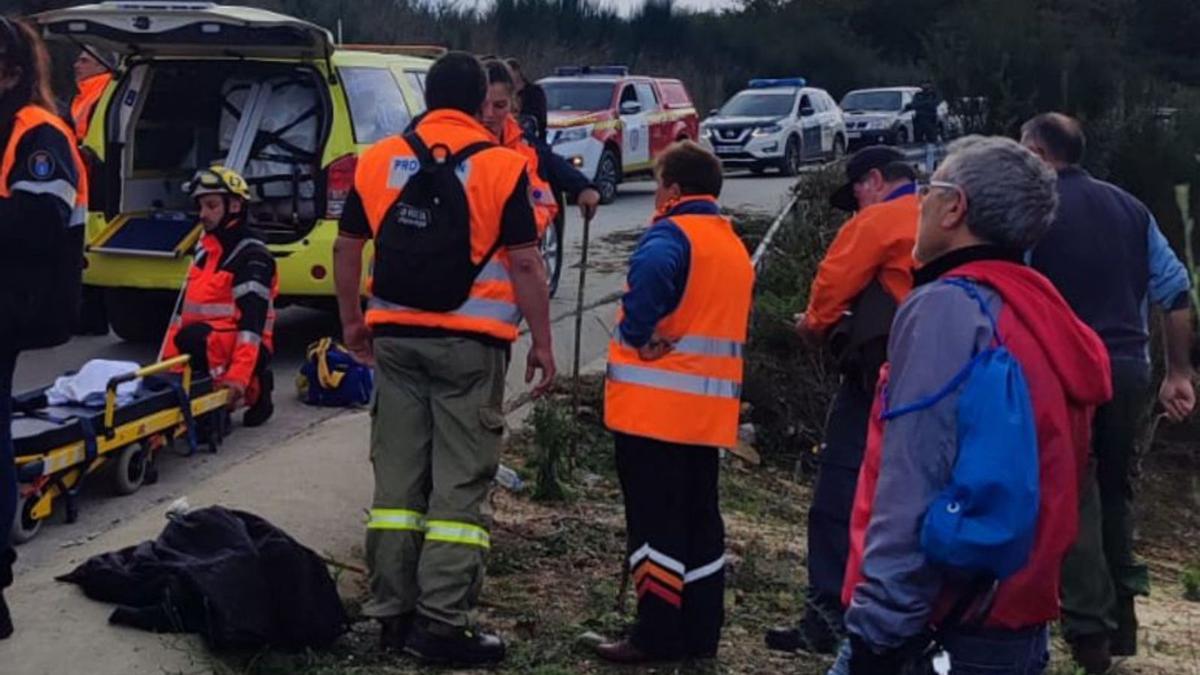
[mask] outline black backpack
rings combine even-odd
[[[384,217],[376,242],[372,294],[381,300],[425,311],[448,312],[459,308],[468,298],[476,277],[500,246],[499,240],[477,265],[472,261],[470,215],[466,192],[457,172],[464,161],[481,151],[496,146],[486,142],[472,144],[453,154],[444,145],[436,144],[430,149],[414,132],[403,137],[416,156],[419,167],[408,179],[399,197]],[[431,150],[444,151],[436,157]]]

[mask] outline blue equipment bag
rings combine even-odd
[[[888,420],[929,408],[961,386],[956,413],[958,454],[948,483],[928,508],[921,532],[921,547],[932,563],[973,575],[1003,580],[1027,565],[1035,538],[1039,508],[1039,463],[1038,442],[1028,387],[1020,364],[1004,345],[991,312],[971,281],[954,277],[943,282],[961,288],[975,300],[993,327],[994,344],[978,353],[939,391],[914,403],[886,410],[882,418]]]
[[[373,387],[373,371],[368,367],[356,361],[345,347],[329,338],[323,338],[309,346],[296,383],[301,400],[308,405],[328,407],[351,407],[367,405],[370,401]]]

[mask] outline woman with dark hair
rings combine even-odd
[[[49,60],[44,43],[34,29],[22,21],[0,16],[0,161],[0,639],[9,637],[14,629],[1,591],[11,585],[15,554],[10,545],[10,528],[14,520],[18,496],[11,433],[11,388],[17,354],[20,350],[55,346],[68,340],[78,314],[82,265],[82,246],[87,190],[83,164],[75,146],[74,133],[56,113],[49,85]]]
[[[502,145],[521,153],[529,162],[531,185],[536,189],[547,185],[555,195],[564,193],[580,207],[581,215],[586,218],[594,215],[600,200],[600,194],[585,176],[556,154],[543,142],[520,125],[515,118],[514,109],[516,80],[514,71],[503,61],[494,59],[483,61],[488,78],[488,90],[481,115],[483,123]],[[548,222],[553,219],[558,209],[551,198],[548,204],[536,199],[535,214],[538,218],[539,230],[543,232]]]

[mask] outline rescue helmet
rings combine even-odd
[[[237,172],[218,164],[214,164],[208,168],[197,171],[193,178],[185,184],[184,188],[193,200],[205,195],[215,194],[233,196],[248,201],[252,199],[250,189],[244,178]]]

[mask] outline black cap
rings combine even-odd
[[[879,169],[897,162],[904,162],[906,158],[903,152],[893,147],[878,145],[863,148],[850,157],[846,165],[847,183],[834,192],[830,198],[830,203],[833,207],[849,212],[858,211],[857,201],[854,195],[854,184],[860,180],[872,170]]]

